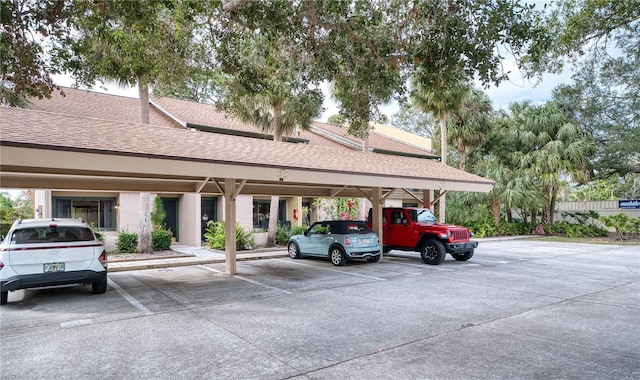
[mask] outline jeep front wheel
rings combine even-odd
[[[462,253],[452,253],[453,258],[458,261],[466,261],[470,259],[473,255],[474,254],[474,250],[472,250]]]
[[[421,257],[424,263],[432,265],[438,265],[442,263],[445,259],[446,251],[444,245],[439,241],[432,239],[426,241],[421,248]]]

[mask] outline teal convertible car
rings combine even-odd
[[[348,260],[357,259],[365,259],[369,262],[376,262],[380,259],[381,245],[377,235],[369,228],[364,221],[340,220],[336,221],[323,221],[314,223],[303,235],[293,235],[288,242],[288,252],[290,257],[294,259],[305,256],[328,257],[334,265],[339,266],[344,265]]]

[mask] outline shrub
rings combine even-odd
[[[163,226],[163,222],[166,217],[166,212],[164,209],[163,203],[161,198],[156,196],[154,199],[153,207],[151,213],[151,222],[155,229],[161,229]]]
[[[276,244],[281,245],[286,245],[288,242],[291,236],[302,234],[309,227],[305,226],[296,226],[290,227],[282,226],[278,226],[276,233]]]
[[[599,219],[608,227],[614,228],[620,240],[624,240],[626,234],[638,234],[640,231],[640,221],[632,218],[627,215],[623,213],[620,213],[615,215],[609,216],[603,216]]]
[[[225,235],[225,221],[219,222],[209,221],[207,224],[207,228],[205,234],[206,246],[215,249],[225,249],[226,242]],[[254,236],[252,231],[247,231],[236,221],[236,250],[251,249],[255,244]]]
[[[122,229],[119,233],[118,238],[116,242],[116,248],[118,252],[125,253],[133,253],[137,252],[138,240],[138,235],[135,233],[130,233]]]
[[[152,242],[153,250],[156,251],[167,250],[171,248],[172,239],[173,235],[171,230],[160,229],[156,229],[151,232],[152,238]]]

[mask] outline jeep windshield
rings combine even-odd
[[[433,213],[428,209],[416,209],[414,210],[409,210],[409,212],[411,219],[418,223],[421,223],[432,224],[437,222],[437,220]]]

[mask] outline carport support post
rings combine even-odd
[[[372,189],[372,219],[371,221],[373,230],[378,236],[382,245],[383,239],[382,211],[382,189],[377,187]],[[381,251],[381,258],[383,254]]]
[[[235,231],[236,221],[236,183],[235,179],[225,179],[224,183],[225,221],[225,272],[230,275],[234,275],[237,273],[236,268],[236,235]]]

